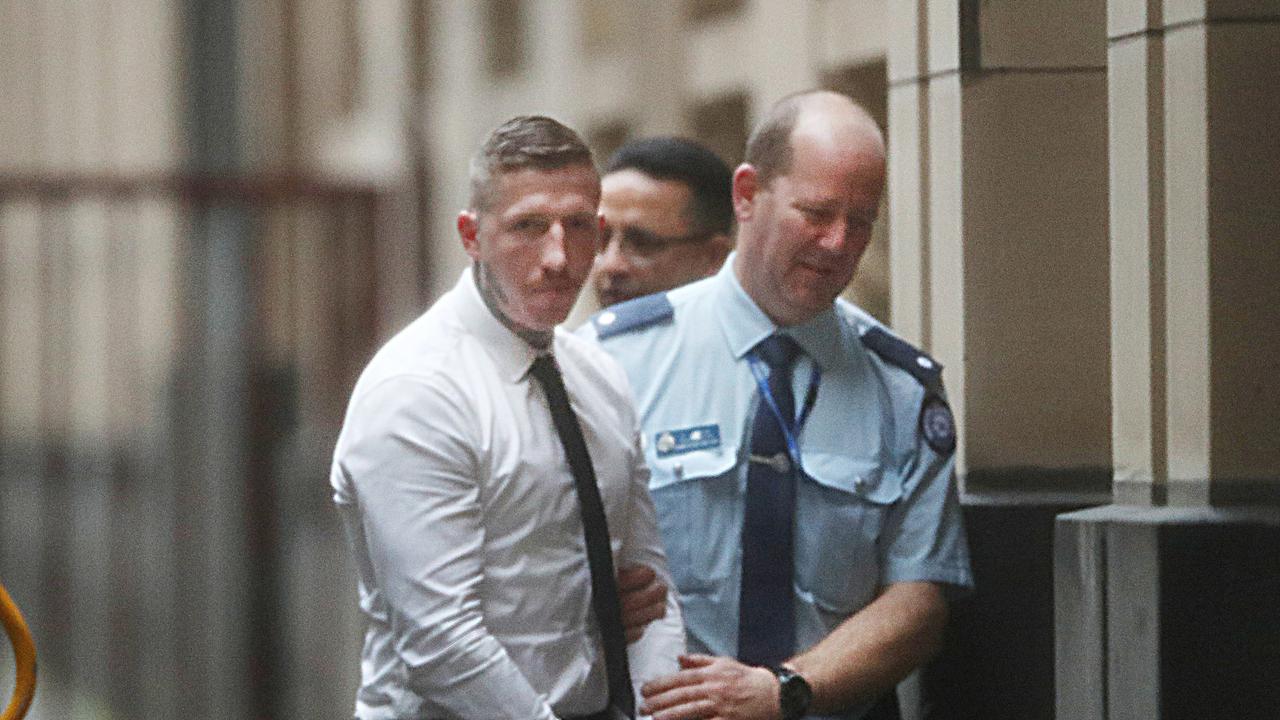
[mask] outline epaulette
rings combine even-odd
[[[664,291],[623,302],[600,311],[591,318],[598,337],[601,340],[633,330],[644,328],[672,317],[674,310]]]
[[[943,366],[935,360],[909,343],[877,326],[872,326],[861,335],[862,343],[886,361],[908,372],[928,389],[935,390],[940,387]]]
[[[873,326],[861,335],[862,343],[886,361],[908,372],[924,386],[926,391],[922,402],[918,423],[919,432],[933,451],[941,455],[948,456],[955,450],[957,440],[954,419],[943,394],[941,379],[942,365],[929,356],[905,341],[877,326]]]

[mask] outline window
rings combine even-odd
[[[483,40],[486,56],[486,66],[489,73],[494,76],[504,76],[513,74],[521,68],[525,61],[526,49],[525,44],[526,10],[524,0],[484,0],[483,9],[483,25],[485,32]]]
[[[741,10],[744,5],[743,0],[686,0],[686,16],[691,24],[703,23],[718,18],[736,13]]]
[[[602,166],[619,147],[628,140],[631,134],[630,129],[625,121],[616,120],[592,125],[588,130],[587,139],[598,165]]]
[[[740,93],[734,93],[702,103],[694,107],[689,115],[689,125],[696,139],[706,144],[732,167],[741,161],[749,131],[747,119],[747,95]]]
[[[598,0],[578,0],[579,13],[581,21],[583,50],[589,57],[598,57],[624,44],[627,39],[624,27],[625,21],[620,15],[627,9],[625,4]]]

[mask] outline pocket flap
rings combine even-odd
[[[837,490],[854,495],[869,502],[885,505],[892,503],[903,495],[902,481],[896,475],[884,472],[881,464],[873,459],[851,457],[834,453],[810,452],[803,455],[804,470],[807,476],[819,484]]]
[[[651,471],[650,488],[655,489],[681,482],[723,475],[733,469],[737,460],[737,448],[723,445],[714,448],[694,451],[659,458],[653,450],[648,451],[648,459]]]

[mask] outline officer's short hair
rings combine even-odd
[[[688,187],[691,195],[688,218],[694,233],[732,233],[734,217],[732,201],[732,171],[722,159],[706,146],[685,138],[665,136],[633,140],[620,147],[606,163],[605,174],[630,169],[634,169],[656,179],[677,181]]]
[[[753,130],[748,140],[743,160],[755,168],[760,185],[764,188],[775,177],[789,172],[791,163],[790,137],[794,129],[800,108],[799,95],[791,95],[778,102]]]
[[[498,175],[522,169],[552,170],[574,165],[585,165],[595,168],[590,149],[575,131],[552,118],[536,115],[525,115],[511,118],[493,130],[470,161],[470,209],[477,211],[487,209],[492,199],[493,180]]]
[[[755,168],[759,184],[765,188],[775,177],[785,175],[791,170],[792,156],[791,138],[804,105],[811,99],[824,95],[841,98],[849,103],[856,112],[864,116],[873,126],[877,123],[862,105],[845,96],[825,90],[807,90],[787,95],[776,103],[753,129],[746,146],[744,161]]]

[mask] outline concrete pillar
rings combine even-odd
[[[944,654],[923,673],[924,702],[941,717],[1052,718],[1054,695],[1052,518],[1060,512],[1106,501],[1110,478],[1110,430],[1106,141],[1105,10],[1104,1],[1038,3],[918,0],[889,4],[889,185],[891,313],[895,329],[940,359],[959,431],[958,469],[978,593],[954,605]]]
[[[1143,0],[1113,1],[1108,4],[1108,70],[1112,342],[1111,371],[1113,467],[1116,502],[1150,505],[1163,503],[1167,488],[1165,297],[1165,153],[1163,33],[1147,32],[1160,14],[1160,5]]]
[[[1268,600],[1280,591],[1275,549],[1280,541],[1280,512],[1275,508],[1184,508],[1111,505],[1058,516],[1055,530],[1056,720],[1176,720],[1196,718],[1272,718],[1280,706],[1280,686],[1274,682],[1280,670],[1280,606]]]
[[[889,41],[887,53],[889,128],[887,195],[890,226],[890,311],[895,331],[914,343],[927,347],[932,345],[930,316],[931,296],[926,285],[931,256],[928,229],[928,153],[927,60],[924,32],[926,0],[914,0],[911,4],[888,13]]]
[[[960,430],[959,464],[969,489],[1034,483],[1031,473],[1007,474],[1013,467],[1067,472],[1041,477],[1053,490],[1098,472],[1079,474],[1076,470],[1104,468],[1110,464],[1107,293],[1104,6],[1101,1],[1034,3],[929,0],[891,7],[890,98],[893,318],[909,338],[921,342],[948,367],[945,377]]]
[[[1273,189],[1274,169],[1280,161],[1280,145],[1273,134],[1280,121],[1280,94],[1264,91],[1280,86],[1280,1],[1258,3],[1166,2],[1164,11],[1165,73],[1167,280],[1169,495],[1170,504],[1228,503],[1280,497],[1280,447],[1268,429],[1280,426],[1280,309],[1280,284],[1274,281],[1280,266],[1280,203]]]
[[[1280,208],[1272,178],[1280,151],[1273,134],[1280,116],[1280,2],[1109,0],[1108,7],[1109,142],[1110,146],[1113,457],[1116,505],[1063,515],[1056,521],[1057,705],[1059,720],[1273,716],[1280,704],[1275,678],[1280,670],[1280,619],[1270,598],[1280,585],[1276,559],[1280,455],[1271,430],[1280,425],[1280,358],[1280,285],[1274,281],[1280,266]]]
[[[1268,188],[1280,151],[1271,133],[1280,117],[1280,95],[1259,90],[1280,83],[1280,3],[1158,2],[1111,0],[1108,25],[1111,87],[1112,227],[1114,464],[1117,500],[1143,504],[1201,505],[1238,503],[1280,495],[1280,448],[1262,429],[1280,424],[1280,360],[1273,351],[1280,343],[1280,287],[1273,278],[1280,265],[1280,247],[1273,241],[1280,226],[1280,204]]]

